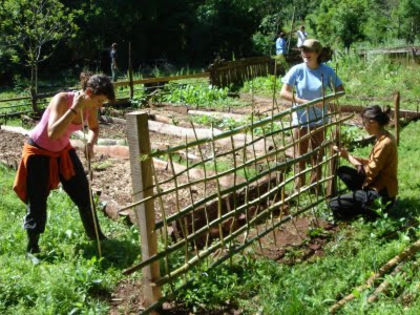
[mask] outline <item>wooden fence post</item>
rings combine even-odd
[[[131,40],[129,43],[128,60],[129,83],[130,95],[130,99],[133,99],[134,93],[133,80],[133,76],[132,59],[132,55]]]
[[[400,131],[399,124],[400,112],[399,114],[400,100],[400,92],[398,91],[396,91],[394,95],[394,114],[395,132],[395,137],[397,145],[399,145],[399,135]]]
[[[150,154],[151,150],[148,125],[148,114],[145,112],[138,111],[126,114],[127,128],[127,135],[129,147],[132,185],[134,193],[134,202],[153,195],[152,166],[152,158],[143,158]],[[153,199],[134,207],[141,237],[142,260],[147,259],[157,253],[157,238],[155,228],[155,216]],[[143,268],[144,295],[146,307],[157,301],[161,296],[161,291],[160,286],[155,285],[156,281],[160,278],[159,262],[157,261]]]

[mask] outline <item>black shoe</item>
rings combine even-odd
[[[40,253],[40,249],[38,243],[40,234],[39,233],[29,232],[29,231],[27,232],[28,238],[28,242],[26,250],[27,253],[31,254],[35,254]]]
[[[109,239],[100,231],[99,232],[99,240],[102,241]],[[88,234],[87,235],[90,240],[96,241],[97,237],[96,239],[96,234],[93,234],[93,235],[90,233]]]

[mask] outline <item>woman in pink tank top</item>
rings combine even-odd
[[[46,221],[46,202],[50,189],[54,189],[60,181],[63,188],[79,208],[79,212],[87,235],[91,240],[96,238],[95,226],[96,213],[92,214],[89,195],[88,182],[82,165],[75,151],[70,144],[70,137],[73,132],[82,128],[83,123],[87,123],[89,130],[87,142],[87,158],[93,157],[93,148],[99,134],[98,110],[106,100],[114,101],[115,97],[112,83],[109,77],[101,74],[92,75],[88,73],[81,73],[81,90],[74,92],[64,92],[56,94],[50,102],[39,123],[30,133],[30,138],[24,148],[22,162],[18,173],[21,178],[15,178],[15,192],[24,192],[18,196],[27,204],[27,212],[24,223],[24,227],[27,231],[28,237],[27,253],[36,253],[40,251],[38,244],[40,234],[44,232]],[[98,225],[97,229],[100,239],[105,238]]]

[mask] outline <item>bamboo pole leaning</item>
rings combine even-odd
[[[278,171],[286,169],[289,166],[293,164],[298,161],[306,159],[312,155],[317,151],[315,150],[298,157],[298,158],[280,163],[276,165],[272,168],[268,170],[261,171],[256,175],[252,177],[247,178],[245,182],[239,184],[235,187],[229,187],[220,191],[222,197],[240,188],[246,187],[249,183],[254,182],[264,177],[273,171]],[[179,218],[179,217],[189,213],[192,209],[191,205],[182,209],[179,214],[175,214],[167,218],[168,222],[171,222]],[[214,200],[219,195],[216,193],[210,195],[206,198],[201,199],[196,202],[196,206],[202,205],[209,201]],[[155,228],[158,229],[162,227],[161,222],[157,222]],[[321,148],[329,144],[328,143],[318,147]]]
[[[144,267],[149,264],[164,257],[174,251],[184,246],[185,242],[189,242],[195,239],[205,232],[210,230],[213,227],[239,213],[243,213],[248,207],[257,204],[269,196],[276,193],[280,190],[281,191],[288,183],[292,182],[295,178],[312,170],[312,168],[310,167],[289,178],[285,179],[279,184],[257,198],[236,208],[216,219],[199,229],[193,234],[189,234],[187,238],[182,240],[175,244],[168,246],[165,251],[160,252],[146,260],[124,271],[124,274],[129,274]],[[293,195],[287,197],[283,196],[280,202],[272,203],[265,211],[268,209],[272,210],[283,206],[299,194],[307,190],[305,186],[305,188]],[[322,164],[327,164],[332,157],[320,163]],[[325,144],[329,146],[329,143]]]
[[[254,163],[265,159],[269,157],[278,155],[280,153],[285,151],[289,148],[294,146],[296,142],[294,142],[275,150],[269,151],[268,153],[260,156],[255,159],[251,159],[242,164],[239,165],[235,168],[231,168],[225,171],[200,179],[185,184],[179,185],[178,189],[182,189],[187,188],[206,181],[214,180],[227,175],[233,172],[234,173],[239,170],[253,165]],[[120,212],[132,208],[139,204],[143,203],[151,199],[155,198],[159,195],[163,195],[168,194],[175,191],[176,188],[170,188],[170,189],[163,191],[158,194],[143,199],[135,202],[124,207],[118,210]],[[314,130],[322,129],[334,125],[339,122],[331,122]],[[310,135],[308,134],[301,137],[298,141],[303,141],[309,139]],[[350,114],[339,121],[344,121],[349,119],[353,117],[353,114]],[[170,179],[159,183],[161,184],[172,181],[172,177]],[[229,151],[231,153],[238,151],[239,147]],[[262,177],[259,176],[258,178],[251,178],[248,180],[254,181]],[[291,162],[283,163],[286,168]],[[200,162],[195,164],[193,164],[196,166],[204,164]],[[176,174],[176,176],[180,176],[181,172]],[[263,175],[267,175],[265,171]],[[187,171],[185,169],[183,172]],[[204,160],[207,161],[208,159]],[[212,159],[208,160],[211,161]]]
[[[200,259],[208,256],[216,250],[222,246],[222,240],[213,243],[211,246],[200,252],[200,256],[195,256],[186,263],[170,273],[161,277],[160,279],[156,281],[156,285],[160,286],[168,282],[170,278],[174,278],[188,271],[189,269],[200,261]],[[291,200],[296,197],[303,192],[305,192],[312,188],[316,186],[316,183],[310,185],[291,195],[287,197],[284,201],[280,201],[274,204],[263,211],[251,219],[250,219],[248,224],[244,225],[223,239],[224,242],[229,242],[239,236],[249,228],[249,225],[253,225],[257,221],[262,218],[264,218],[272,211],[277,208],[281,206],[283,202],[287,202]],[[319,181],[323,182],[331,179],[331,176]],[[271,226],[268,231],[271,232]]]
[[[420,240],[418,240],[410,246],[394,257],[381,267],[378,271],[368,278],[365,284],[358,286],[355,290],[359,292],[363,291],[371,287],[377,279],[381,277],[393,268],[403,261],[408,259],[417,253],[420,249]],[[330,307],[329,311],[334,314],[336,311],[342,307],[348,302],[352,300],[356,297],[354,293],[351,293],[340,300]]]
[[[281,132],[283,139],[284,137],[284,133],[291,130],[296,127],[289,125],[285,127],[283,125],[284,121],[280,121],[281,127],[280,129],[274,129],[268,133],[256,138],[252,141],[248,142],[243,141],[244,144],[237,146],[231,150],[218,153],[214,156],[211,156],[207,158],[202,157],[200,161],[193,164],[189,166],[189,168],[177,172],[176,176],[180,176],[187,171],[200,166],[205,165],[205,163],[213,160],[213,158],[219,158],[230,154],[234,154],[238,152],[242,152],[246,147],[265,139],[268,137],[274,138],[273,137]],[[287,148],[284,141],[283,142],[285,149],[281,148],[279,149],[278,153],[281,151],[285,151],[288,147]],[[173,179],[170,178],[159,183],[164,184],[169,182]],[[328,117],[333,117],[336,113],[333,112],[326,115]],[[307,122],[310,123],[315,122],[320,119],[314,119]],[[273,144],[277,151],[277,147],[275,144],[273,139]],[[349,120],[353,116],[347,116]],[[197,135],[195,138],[197,142],[198,140]],[[195,129],[192,124],[193,128],[193,132]],[[195,145],[198,147],[199,149],[199,145]],[[122,211],[126,209],[122,209]]]
[[[369,296],[367,301],[370,303],[372,303],[378,300],[380,294],[385,292],[389,286],[391,284],[390,283],[386,278],[375,290],[370,296]],[[389,276],[394,276],[400,272],[403,268],[405,264],[404,263],[404,262],[399,263],[396,268],[391,272]]]
[[[232,248],[232,250],[229,250],[227,254],[211,264],[207,269],[207,271],[212,269],[216,267],[225,261],[251,244],[257,237],[262,238],[272,230],[268,230],[261,233],[248,240],[243,244],[238,247]],[[173,291],[165,297],[160,298],[157,302],[147,307],[143,312],[146,314],[160,306],[167,298],[175,296]],[[292,219],[292,214],[278,220],[272,228],[276,228]],[[299,215],[305,212],[312,207],[313,207],[320,203],[320,201],[305,207],[298,212],[294,214],[294,216]],[[180,290],[189,285],[194,279],[190,279],[190,280],[176,289]]]
[[[313,105],[322,101],[326,101],[340,97],[344,95],[344,91],[333,94],[329,94],[323,98],[321,97],[304,104],[289,108],[282,112],[275,115],[276,116],[266,118],[256,122],[252,124],[248,124],[226,131],[214,136],[214,138],[210,137],[200,139],[196,141],[188,143],[190,147],[201,144],[206,143],[228,137],[235,134],[246,132],[252,128],[256,128],[261,127],[274,120],[276,121],[290,113],[309,106]],[[151,153],[151,156],[154,157],[162,155],[167,154],[181,150],[185,150],[185,144],[172,147],[165,150],[157,150]]]

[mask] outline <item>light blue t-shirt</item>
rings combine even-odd
[[[286,40],[284,38],[279,37],[276,41],[276,55],[285,54],[286,50]]]
[[[282,79],[282,82],[294,87],[297,93],[297,97],[309,100],[311,100],[322,97],[322,86],[321,77],[323,77],[324,89],[327,90],[333,91],[333,87],[337,88],[339,86],[343,84],[332,68],[322,63],[320,65],[317,69],[310,69],[305,63],[301,63],[292,67]],[[323,109],[313,106],[308,107],[308,110],[304,109],[293,112],[292,119],[292,125],[307,125],[307,121],[312,121],[319,118],[320,120],[308,123],[311,126],[316,126],[328,122],[327,117],[323,117],[327,114],[327,105],[325,105]]]

